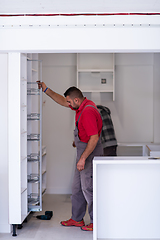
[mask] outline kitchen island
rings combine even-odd
[[[93,220],[94,224],[93,235],[93,240],[120,239],[160,239],[160,163],[160,159],[150,159],[153,158],[149,156],[147,157],[95,157],[93,161],[93,202],[94,216]]]

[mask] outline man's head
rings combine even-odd
[[[65,96],[68,103],[73,109],[78,109],[84,99],[84,97],[81,91],[77,88],[73,86],[73,87],[68,88],[64,94],[64,96]]]

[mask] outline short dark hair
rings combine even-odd
[[[82,99],[84,97],[81,91],[79,90],[81,89],[79,89],[74,86],[73,86],[69,88],[68,88],[64,94],[65,97],[70,96],[72,98],[77,98],[75,97]]]

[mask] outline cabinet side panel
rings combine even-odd
[[[9,159],[9,223],[12,224],[20,224],[21,222],[21,172],[20,163],[21,159],[20,146],[21,146],[20,141],[20,136],[21,132],[20,127],[20,53],[9,53],[8,56],[8,133],[9,139],[8,143]]]
[[[8,124],[8,94],[8,76],[7,72],[8,62],[8,54],[0,54],[0,78],[1,86],[3,86],[3,90],[1,91],[0,98],[1,119],[0,136],[1,136],[0,141],[1,150],[0,173],[0,186],[1,198],[0,202],[1,204],[0,225],[0,233],[9,233],[10,231],[10,225],[8,220],[8,216],[9,212],[8,207],[9,202],[8,197]]]

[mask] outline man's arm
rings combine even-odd
[[[42,88],[43,93],[45,91],[46,94],[56,102],[61,105],[67,107],[69,107],[68,102],[67,104],[66,98],[50,89],[49,87],[48,89],[45,83],[43,82],[37,81],[39,89]],[[47,90],[45,89],[47,88]]]
[[[81,156],[77,164],[77,168],[80,172],[81,171],[84,169],[85,163],[86,160],[88,156],[92,153],[96,146],[99,139],[99,137],[97,133],[96,135],[92,135],[89,140],[85,150],[84,151]]]

